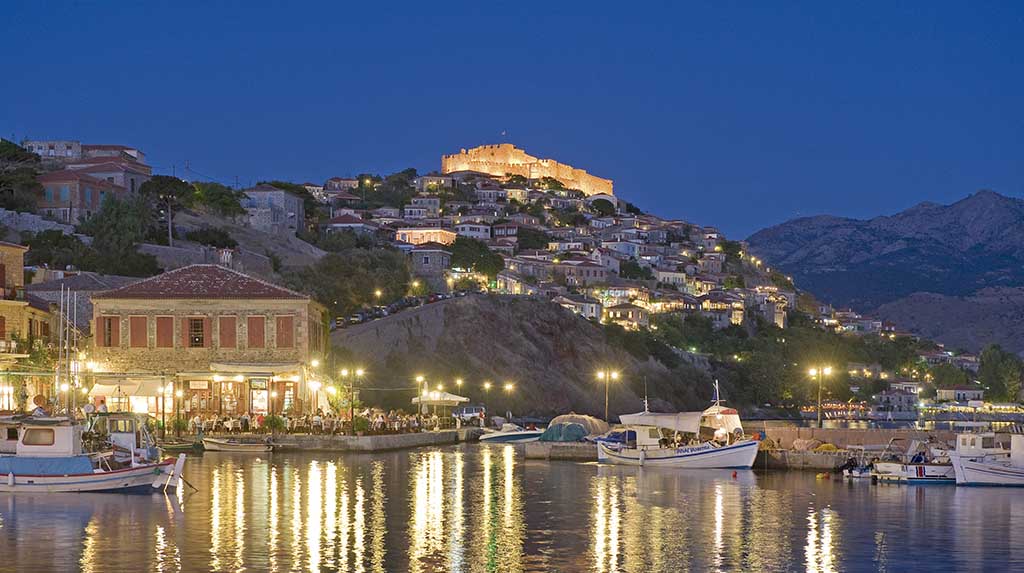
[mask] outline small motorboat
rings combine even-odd
[[[500,430],[495,430],[487,431],[478,439],[482,442],[487,443],[521,443],[537,441],[544,432],[541,430],[535,430],[525,429],[515,424],[504,423]]]
[[[274,445],[268,440],[245,440],[233,438],[203,438],[202,443],[206,451],[233,452],[272,452]]]

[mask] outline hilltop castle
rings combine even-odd
[[[540,159],[529,154],[511,144],[505,143],[493,145],[483,145],[467,150],[462,148],[459,153],[442,156],[442,172],[446,174],[458,171],[477,171],[500,177],[510,174],[520,175],[530,179],[549,177],[557,179],[570,188],[578,189],[588,196],[603,193],[613,195],[613,184],[612,180],[590,175],[587,171],[570,166],[551,159]]]

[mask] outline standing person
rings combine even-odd
[[[97,410],[99,413],[107,413],[108,409],[105,402],[105,399],[101,399],[98,407]]]

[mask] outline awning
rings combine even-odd
[[[137,396],[156,397],[160,396],[164,381],[162,378],[130,378],[119,381],[106,379],[99,383],[95,384],[89,393],[89,396]]]
[[[231,362],[227,363],[210,363],[210,370],[212,373],[225,372],[247,374],[255,374],[274,375],[286,373],[294,373],[300,371],[303,366],[299,363],[252,363]]]
[[[645,412],[621,415],[620,419],[623,425],[632,426],[651,426],[676,430],[682,432],[699,433],[702,412],[660,413]]]
[[[428,391],[425,395],[412,398],[412,404],[421,404],[429,406],[454,406],[463,402],[469,402],[469,398],[460,396],[446,392],[440,391]]]

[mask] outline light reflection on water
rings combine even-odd
[[[633,572],[680,571],[903,571],[927,564],[929,570],[1009,570],[1024,567],[1024,555],[1009,535],[1024,526],[1024,501],[1017,490],[879,486],[816,481],[811,473],[694,472],[524,460],[513,446],[467,446],[366,455],[275,454],[264,457],[213,453],[189,459],[187,478],[202,490],[173,497],[105,495],[0,495],[0,570],[65,571],[153,570],[158,571],[458,571],[473,572],[566,571]]]

